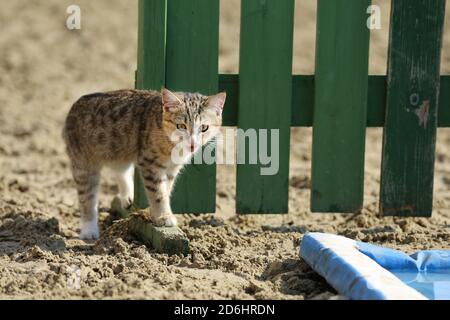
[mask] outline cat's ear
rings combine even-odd
[[[226,93],[225,92],[221,92],[217,94],[212,96],[209,96],[208,99],[208,108],[210,108],[213,110],[219,115],[221,114],[224,106],[226,97]]]
[[[163,87],[161,90],[162,101],[163,105],[164,111],[173,112],[177,110],[180,106],[182,103],[180,99],[176,96],[176,94],[167,89]]]

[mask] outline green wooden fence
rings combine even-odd
[[[440,75],[439,71],[444,23],[445,0],[392,0],[388,76],[368,76],[369,30],[366,25],[370,0],[318,0],[316,62],[316,75],[292,75],[292,56],[294,0],[241,0],[240,75],[218,74],[218,52],[219,0],[139,0],[138,69],[136,75],[136,88],[159,89],[162,85],[174,90],[196,91],[209,94],[222,90],[228,92],[223,117],[223,125],[241,128],[280,129],[280,165],[278,173],[272,176],[260,176],[260,164],[237,164],[236,212],[241,213],[288,213],[290,126],[313,126],[311,208],[312,212],[358,212],[363,206],[365,127],[384,127],[380,198],[380,211],[387,215],[431,216],[432,208],[434,153],[437,127],[450,127],[450,75]],[[171,205],[175,212],[202,213],[215,211],[216,165],[198,165],[190,164],[177,183]],[[135,206],[145,208],[148,204],[137,174]],[[203,192],[188,192],[196,188]]]

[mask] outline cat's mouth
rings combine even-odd
[[[186,148],[189,153],[193,153],[197,150],[200,145],[195,143],[192,143],[188,144]]]

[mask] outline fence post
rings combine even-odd
[[[165,56],[166,20],[166,0],[139,0],[138,27],[138,57],[135,88],[142,89],[148,89],[159,90],[165,83]],[[138,170],[136,168],[135,175],[135,188],[134,207],[142,209],[148,207],[148,203],[145,190]]]
[[[218,90],[218,65],[219,21],[219,0],[169,0],[167,9],[166,73],[166,85],[170,90],[179,91],[200,92],[204,94],[216,94]],[[173,211],[179,213],[210,213],[215,212],[216,189],[216,164],[189,164],[183,170],[176,182],[171,202]]]
[[[442,43],[445,7],[445,0],[392,0],[391,25],[389,52],[388,79],[386,116],[383,140],[383,149],[380,198],[380,212],[386,215],[431,216],[432,210],[434,166],[438,102],[440,79],[440,55]]]
[[[316,58],[315,97],[313,128],[312,169],[311,194],[311,211],[316,212],[358,212],[363,206],[365,133],[367,115],[366,110],[368,83],[368,67],[369,33],[366,23],[368,16],[366,12],[371,0],[335,0],[331,1],[319,0],[318,5]]]
[[[257,158],[257,164],[249,164],[248,145],[243,149],[238,151],[246,155],[246,164],[237,164],[236,213],[288,213],[289,156],[292,88],[292,57],[294,0],[246,0],[241,2],[241,24],[240,57],[238,128],[243,129],[268,129],[268,154],[273,156],[276,151],[275,146],[270,143],[270,129],[279,129],[279,136],[278,171],[272,175],[261,175],[261,168],[270,165],[262,165]],[[259,135],[257,143],[259,151]]]

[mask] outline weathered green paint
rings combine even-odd
[[[438,109],[438,127],[450,127],[450,76],[441,76],[440,79],[439,101],[438,104],[440,106]]]
[[[167,10],[166,74],[166,87],[173,90],[200,92],[207,95],[218,93],[218,38],[219,16],[219,0],[169,0]],[[177,180],[171,202],[173,211],[180,213],[196,213],[215,212],[216,166],[203,164],[191,164],[186,166]]]
[[[238,127],[243,130],[252,129],[279,129],[279,169],[276,175],[261,175],[260,169],[267,166],[261,164],[258,158],[258,164],[248,164],[248,145],[245,149],[247,164],[237,164],[236,209],[238,213],[283,213],[288,211],[289,148],[292,95],[292,53],[294,0],[246,0],[241,2],[241,24]],[[270,134],[268,134],[268,152],[273,154],[274,150],[270,143]]]
[[[138,69],[136,73],[136,88],[159,90],[165,84],[165,57],[166,21],[166,0],[139,0],[138,31],[138,54],[137,61]],[[134,206],[138,208],[145,208],[149,206],[146,194],[138,169],[135,172],[135,189]]]
[[[357,1],[350,6],[345,0],[330,1],[320,0],[318,16],[317,75],[290,75],[292,39],[293,1],[257,0],[242,1],[241,75],[217,75],[218,39],[218,0],[139,0],[138,69],[136,73],[136,88],[159,90],[162,85],[175,90],[199,91],[207,94],[222,90],[228,92],[223,117],[223,125],[244,128],[287,128],[291,126],[312,126],[314,112],[313,190],[317,183],[317,172],[326,185],[325,193],[333,192],[327,210],[317,207],[321,211],[356,211],[362,195],[362,168],[364,127],[383,127],[386,121],[381,199],[381,210],[386,214],[431,215],[435,127],[450,127],[450,76],[441,76],[439,92],[439,41],[442,36],[444,0],[397,0],[393,2],[389,70],[389,85],[386,76],[369,76],[364,94],[364,80],[356,81],[367,76],[362,71],[367,58],[365,54],[368,37],[365,25],[369,0]],[[280,171],[277,176],[259,176],[259,166],[238,165],[237,211],[242,213],[259,212],[287,212],[288,143],[290,133],[281,130]],[[176,212],[213,212],[215,208],[215,166],[190,165],[177,185],[172,205]],[[419,105],[429,97],[429,115],[426,130],[420,131],[416,114],[405,109],[414,109],[407,98],[414,92],[420,94]],[[134,208],[146,208],[148,204],[142,184],[137,173],[136,178]],[[333,162],[326,158],[327,154],[337,155],[338,159]],[[366,117],[362,102],[365,93],[367,100]],[[427,71],[409,77],[413,69]],[[333,206],[333,199],[340,203],[338,207]],[[316,200],[320,205],[325,203],[323,199]],[[386,100],[390,104],[386,112]],[[425,17],[436,17],[433,21]]]
[[[131,208],[126,209],[122,207],[120,199],[118,197],[114,197],[112,201],[110,206],[111,210],[111,212],[119,215],[121,217],[119,218],[124,218],[128,217],[131,213],[137,211],[138,209],[133,206],[129,207]]]
[[[314,75],[294,75],[292,81],[292,96],[291,127],[311,127],[313,123],[314,93]],[[386,91],[386,76],[382,75],[373,75],[369,76],[368,87],[367,110],[367,116],[366,127],[383,127],[385,119]],[[227,91],[227,101],[223,116],[223,126],[236,126],[237,122],[239,87],[239,77],[235,74],[221,74],[219,77],[219,91]],[[440,78],[440,92],[439,105],[445,107],[439,108],[438,127],[450,127],[450,95],[450,76],[443,74]]]
[[[314,101],[314,75],[308,75],[306,76],[293,76],[292,93],[292,101],[291,122],[291,126],[312,126],[313,113]]]
[[[384,130],[380,201],[380,212],[385,215],[408,216],[431,216],[432,209],[435,145],[438,109],[440,53],[442,43],[445,7],[445,0],[392,0],[390,35],[386,118]]]
[[[150,219],[146,217],[143,211],[138,212],[138,208],[132,206],[126,209],[121,206],[120,198],[115,197],[111,203],[111,212],[118,214],[122,218],[129,218],[128,225],[130,232],[136,236],[143,243],[154,248],[160,253],[175,254],[180,254],[187,255],[189,252],[189,240],[182,230],[177,227],[158,227],[153,224]]]
[[[140,89],[151,89],[158,90],[165,84],[165,56],[166,22],[166,0],[139,0],[138,31],[138,55],[137,60],[138,68],[136,76],[136,87]]]
[[[369,30],[366,26],[367,16],[366,11],[371,2],[370,0],[318,0],[315,88],[315,101],[313,125],[312,169],[311,190],[311,211],[316,212],[356,212],[361,209],[363,202],[364,176],[364,159],[368,73]]]
[[[222,122],[223,126],[237,126],[237,116],[239,93],[238,75],[232,74],[223,74],[219,76],[219,92],[226,92],[227,95],[224,108],[222,116]]]
[[[183,231],[177,227],[158,227],[153,225],[150,220],[139,214],[131,215],[128,225],[131,232],[145,244],[152,247],[161,253],[165,253],[169,255],[178,254],[187,255],[189,252],[189,240]]]
[[[375,75],[377,76],[369,76],[367,106],[367,119],[366,123],[367,127],[380,127],[384,125],[385,114],[386,98],[386,90],[387,86],[386,81],[386,76]]]

